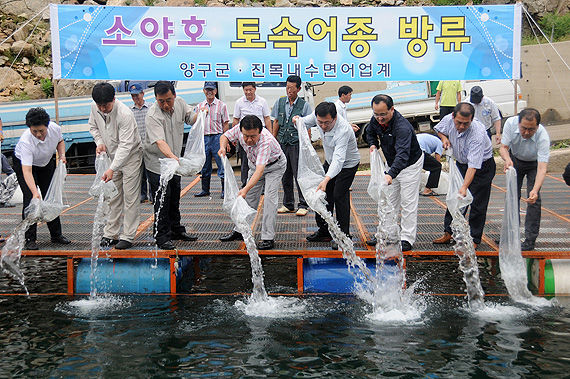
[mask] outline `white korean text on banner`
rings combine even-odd
[[[289,75],[299,75],[306,81],[363,81],[520,79],[521,5],[499,5],[408,7],[283,8],[131,7],[63,5],[51,4],[50,8],[53,57],[53,75],[55,79],[209,80],[208,81],[282,81]]]

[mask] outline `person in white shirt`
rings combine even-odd
[[[484,124],[488,135],[493,143],[492,134],[492,127],[495,126],[496,138],[496,143],[500,145],[501,137],[501,115],[497,106],[493,100],[488,97],[483,95],[483,89],[479,86],[475,86],[471,89],[469,101],[475,108],[475,118]]]
[[[115,91],[112,85],[105,83],[98,83],[92,90],[93,101],[89,121],[90,131],[96,144],[96,155],[107,152],[111,160],[111,164],[108,170],[103,173],[102,180],[106,182],[113,180],[118,190],[119,194],[109,201],[110,211],[101,242],[102,247],[115,245],[115,249],[127,249],[132,246],[140,220],[140,193],[142,174],[142,162],[143,156],[141,140],[133,112],[124,104],[115,98]],[[121,234],[121,218],[123,227]]]
[[[360,162],[360,157],[355,136],[350,124],[343,118],[337,116],[335,103],[330,102],[322,102],[316,107],[314,112],[302,119],[308,129],[317,125],[322,140],[325,153],[325,161],[323,165],[325,172],[325,179],[319,184],[318,189],[326,192],[327,208],[331,215],[336,207],[336,217],[341,231],[350,237],[350,187],[353,181]],[[326,221],[317,213],[316,218],[318,230],[314,233],[306,237],[309,242],[326,242],[332,240]],[[337,249],[338,245],[333,243],[333,249]],[[293,120],[296,122],[298,115]]]
[[[505,162],[504,167],[505,173],[510,167],[514,167],[517,173],[517,184],[518,196],[520,200],[524,177],[527,176],[527,199],[523,199],[527,204],[527,211],[525,219],[525,239],[521,246],[521,251],[529,251],[534,250],[536,240],[539,234],[541,217],[541,201],[540,190],[545,179],[549,159],[550,139],[547,130],[540,124],[541,116],[537,109],[525,108],[519,114],[508,119],[505,123],[499,151],[501,156]]]
[[[26,124],[29,129],[25,130],[15,147],[13,164],[23,195],[22,219],[26,218],[24,212],[32,199],[41,199],[47,192],[56,168],[56,161],[54,155],[57,151],[61,162],[66,163],[65,146],[60,126],[50,121],[50,117],[43,108],[37,107],[29,110],[26,116]],[[63,237],[60,216],[47,224],[51,237],[51,242],[65,245],[71,243],[70,239]],[[26,242],[24,250],[38,250],[39,248],[36,242],[37,236],[37,224],[32,224],[25,233]]]
[[[350,86],[344,85],[338,89],[338,94],[339,98],[335,101],[335,105],[337,110],[337,115],[339,115],[347,121],[348,121],[348,117],[346,107],[347,109],[347,105],[351,100],[353,90]],[[355,134],[358,136],[360,128],[355,124],[350,124]]]
[[[253,115],[257,116],[265,127],[272,133],[272,128],[270,114],[270,110],[266,101],[263,97],[256,95],[256,82],[243,82],[242,85],[244,96],[240,98],[236,101],[234,109],[232,127],[236,125],[247,115]],[[248,159],[245,151],[239,143],[238,145],[238,153],[241,160],[241,177],[242,187],[245,187],[247,182],[249,169],[248,164]]]

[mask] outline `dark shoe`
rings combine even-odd
[[[25,243],[24,250],[39,250],[39,248],[35,241],[28,241]]]
[[[258,250],[269,250],[274,248],[274,240],[261,240],[257,245]]]
[[[220,241],[225,242],[239,240],[243,240],[243,238],[242,234],[236,231],[233,231],[228,234],[220,238]]]
[[[194,195],[196,197],[203,197],[208,196],[211,194],[208,192],[206,192],[202,190],[201,192]]]
[[[225,195],[225,192],[223,191],[222,190],[220,198],[223,199],[224,199]]]
[[[412,246],[408,241],[404,240],[402,240],[401,243],[403,252],[407,251],[411,251],[412,250]]]
[[[171,240],[191,241],[196,241],[198,238],[185,232],[184,232],[180,234],[176,234],[171,236]]]
[[[333,240],[331,243],[331,249],[334,250],[338,250],[338,244],[337,242]]]
[[[69,239],[62,235],[63,236],[55,237],[56,238],[52,237],[51,240],[51,242],[54,243],[66,245],[71,243],[71,241]]]
[[[452,235],[447,232],[445,232],[443,236],[437,239],[435,239],[433,240],[433,244],[451,244],[453,241]]]
[[[167,241],[160,245],[159,246],[160,249],[165,250],[175,250],[176,248],[172,241]]]
[[[0,237],[0,243],[1,243],[5,242],[5,238]]]
[[[123,250],[124,249],[128,249],[133,246],[133,243],[125,240],[121,240],[116,244],[115,249]]]
[[[521,245],[521,251],[533,251],[535,248],[535,243],[528,240],[525,240]]]
[[[376,237],[375,237],[371,238],[372,239],[366,241],[366,244],[370,246],[376,246],[377,242],[377,241]]]
[[[103,237],[101,240],[100,246],[103,247],[108,247],[113,246],[119,243],[119,240],[115,239],[111,239],[106,237]]]
[[[0,208],[10,208],[15,207],[15,205],[11,203],[7,202],[9,203],[0,203]]]
[[[324,233],[319,230],[318,231],[306,237],[306,239],[310,242],[328,242],[332,241],[332,237],[328,233]]]

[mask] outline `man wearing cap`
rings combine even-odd
[[[221,101],[216,97],[217,93],[217,86],[216,82],[207,81],[204,85],[203,91],[206,97],[204,101],[198,104],[196,110],[197,112],[202,109],[208,109],[205,121],[204,132],[204,137],[206,160],[201,172],[202,190],[193,196],[198,197],[210,196],[210,186],[212,170],[212,156],[215,160],[217,165],[217,174],[221,181],[221,198],[224,198],[224,168],[222,164],[220,156],[218,154],[221,134],[229,129],[229,117],[226,104]]]
[[[149,110],[146,117],[146,137],[144,147],[144,160],[152,191],[156,196],[154,204],[154,212],[159,214],[153,225],[155,242],[160,249],[167,250],[174,250],[175,246],[171,240],[196,241],[197,237],[187,233],[185,228],[181,223],[180,206],[181,179],[180,175],[174,175],[166,187],[164,195],[157,193],[160,185],[160,158],[169,158],[179,160],[182,150],[185,123],[191,125],[196,122],[197,114],[182,98],[176,96],[175,88],[170,81],[158,81],[154,87],[154,92],[156,101]],[[159,201],[163,195],[163,202]]]
[[[540,123],[541,116],[537,110],[532,108],[525,108],[516,116],[510,117],[505,123],[499,151],[501,156],[505,162],[504,167],[505,173],[510,167],[514,167],[517,173],[517,182],[518,196],[520,200],[523,178],[527,176],[527,201],[527,211],[525,219],[525,239],[521,246],[522,251],[534,250],[536,239],[539,233],[541,216],[541,201],[540,190],[545,178],[549,159],[550,139],[546,130]]]
[[[492,142],[492,127],[495,126],[496,136],[496,143],[499,144],[501,140],[501,116],[498,108],[494,101],[488,97],[483,95],[483,89],[479,86],[475,86],[471,89],[469,101],[475,107],[475,118],[484,124],[488,135]]]
[[[308,212],[308,207],[297,181],[297,174],[299,154],[299,136],[295,125],[292,120],[294,116],[299,116],[303,117],[308,115],[312,112],[310,106],[304,99],[297,97],[301,87],[301,78],[296,75],[290,75],[286,81],[286,90],[287,96],[279,98],[273,106],[271,115],[274,119],[273,124],[273,134],[278,141],[287,159],[287,167],[281,180],[284,192],[283,199],[283,206],[278,209],[278,213],[291,213],[295,212],[295,199],[293,181],[297,186],[299,199],[298,208],[296,212],[296,216],[305,216]]]
[[[243,82],[242,85],[244,96],[240,98],[236,101],[233,116],[232,127],[236,125],[247,115],[253,115],[257,116],[265,127],[271,132],[272,128],[270,116],[270,111],[267,102],[263,97],[256,95],[256,82]],[[238,153],[241,160],[241,177],[242,187],[245,187],[248,177],[249,168],[247,155],[241,144],[238,144]]]
[[[130,108],[134,115],[138,130],[142,143],[144,143],[146,136],[146,129],[145,118],[149,108],[152,104],[144,100],[144,91],[142,85],[138,83],[129,85],[129,92],[134,103]],[[148,200],[153,203],[153,195],[147,182],[148,178],[147,177],[143,160],[142,165],[142,177],[140,198],[140,202],[142,203]]]
[[[106,246],[116,245],[115,249],[127,249],[132,246],[140,220],[140,190],[142,173],[141,168],[143,154],[141,141],[134,115],[127,106],[115,98],[115,91],[112,85],[105,83],[100,83],[95,85],[92,91],[93,100],[89,121],[90,131],[96,144],[96,155],[106,152],[111,159],[110,167],[102,176],[102,180],[106,182],[112,180],[118,189],[119,195],[109,201],[110,213],[105,227],[101,245]],[[124,215],[122,225],[122,233],[120,233],[122,215]]]

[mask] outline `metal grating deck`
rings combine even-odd
[[[200,240],[193,242],[174,242],[178,248],[184,250],[227,250],[244,249],[241,242],[222,243],[217,239],[232,230],[232,222],[222,209],[223,200],[219,198],[220,180],[212,180],[212,197],[198,198],[193,196],[200,184],[196,178],[183,178],[181,205],[182,222],[190,233],[196,234]],[[561,175],[548,174],[542,190],[543,208],[540,234],[536,246],[536,251],[570,251],[570,189],[561,179]],[[93,217],[97,203],[95,199],[89,197],[87,191],[93,180],[93,175],[69,175],[66,182],[64,198],[69,207],[61,217],[64,233],[73,243],[65,248],[71,250],[90,250]],[[365,242],[376,229],[376,206],[366,192],[369,175],[357,175],[352,186],[351,195],[353,210],[351,218],[351,232],[357,250],[367,250]],[[314,214],[311,210],[306,217],[298,217],[294,214],[278,214],[276,230],[276,250],[318,250],[331,248],[329,243],[308,243],[304,237],[316,230]],[[417,240],[414,246],[414,251],[428,251],[453,250],[452,246],[436,246],[430,242],[442,233],[445,197],[420,197]],[[497,251],[494,241],[499,238],[503,214],[505,175],[496,175],[487,216],[484,241],[477,251]],[[141,224],[133,250],[152,249],[152,203],[141,204]],[[0,233],[5,237],[9,235],[21,217],[21,205],[11,208],[0,208]],[[49,243],[49,234],[44,224],[38,227],[38,243],[41,250],[61,250],[62,246]],[[259,238],[261,227],[261,216],[254,224],[255,237]],[[526,216],[521,213],[521,225]],[[521,202],[523,210],[525,205]]]

